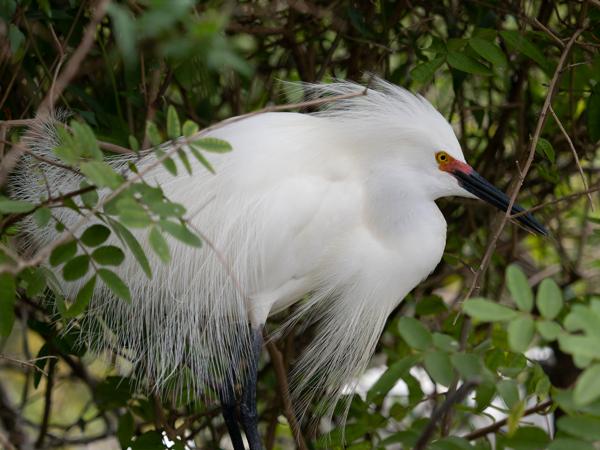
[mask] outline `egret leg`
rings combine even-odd
[[[237,405],[234,384],[234,377],[232,372],[227,378],[223,390],[220,394],[220,400],[222,408],[222,414],[234,448],[234,450],[245,450],[239,425],[237,421],[236,412],[236,407]]]
[[[245,385],[244,386],[240,408],[241,422],[244,427],[250,450],[263,450],[260,435],[258,431],[258,424],[257,401],[256,397],[257,389],[257,380],[258,364],[263,342],[262,333],[262,326],[252,330],[252,352],[248,366]]]

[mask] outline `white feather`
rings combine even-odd
[[[135,232],[151,260],[154,277],[149,281],[129,255],[118,272],[133,291],[132,305],[113,298],[105,289],[98,288],[87,323],[97,332],[96,349],[115,348],[125,351],[157,391],[171,390],[205,394],[207,385],[217,390],[226,366],[236,364],[249,350],[248,316],[256,326],[264,323],[268,316],[312,294],[289,319],[292,323],[305,316],[317,322],[317,337],[296,363],[293,377],[298,408],[322,394],[335,403],[341,397],[342,389],[365,369],[390,312],[408,292],[434,269],[441,257],[445,243],[446,223],[433,200],[444,195],[465,195],[454,179],[438,170],[433,153],[443,149],[464,162],[460,147],[450,125],[426,100],[378,79],[366,95],[332,103],[317,114],[279,113],[263,114],[226,125],[210,134],[230,142],[234,150],[228,154],[210,156],[218,175],[211,175],[196,163],[193,175],[172,177],[161,165],[145,179],[161,187],[168,197],[195,212],[190,221],[210,239],[220,255],[205,246],[200,251],[168,238],[174,262],[166,266],[153,256],[144,231]],[[14,195],[36,201],[46,192],[36,169],[41,166],[53,191],[67,192],[78,187],[78,177],[28,159],[13,183]],[[28,145],[47,156],[56,142],[51,127],[41,123],[32,133]],[[347,81],[326,85],[302,85],[314,97],[361,91],[363,87]],[[55,238],[53,229],[31,229],[38,247]],[[65,208],[55,212],[68,226],[78,218]],[[65,291],[73,296],[80,284],[65,284]],[[140,170],[154,158],[151,154],[138,163]],[[114,161],[123,168],[123,159]]]

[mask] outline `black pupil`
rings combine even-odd
[[[443,153],[441,156],[440,154],[440,159],[443,160],[447,159],[446,158],[446,157]]]

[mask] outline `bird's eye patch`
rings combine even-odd
[[[451,158],[450,157],[446,152],[442,151],[436,153],[435,157],[438,164],[443,164],[449,162]]]

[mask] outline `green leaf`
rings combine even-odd
[[[520,426],[513,435],[502,440],[502,448],[510,448],[516,450],[536,450],[545,449],[550,440],[549,436],[541,428],[532,426]]]
[[[12,55],[15,55],[21,47],[25,41],[25,36],[17,26],[12,23],[8,25],[8,39],[10,43],[10,50]]]
[[[100,268],[97,272],[99,276],[109,289],[118,297],[131,303],[131,297],[130,290],[117,274],[109,270],[104,268]]]
[[[513,408],[520,400],[519,396],[518,385],[514,380],[510,379],[506,379],[499,382],[496,387],[499,394],[508,408]]]
[[[149,242],[152,248],[161,260],[163,263],[168,263],[171,259],[168,245],[158,228],[155,226],[151,228],[149,235]]]
[[[559,314],[562,309],[563,303],[562,292],[556,283],[551,278],[546,278],[541,282],[537,292],[536,304],[538,309],[543,317],[550,320],[554,319]]]
[[[94,224],[86,229],[81,236],[81,240],[86,246],[90,247],[94,247],[99,245],[106,241],[110,234],[110,229],[105,226],[101,224]]]
[[[506,56],[499,46],[488,40],[477,37],[474,37],[469,40],[469,45],[475,52],[495,66],[502,67],[508,67],[508,62]]]
[[[596,441],[600,440],[600,419],[587,416],[564,416],[559,418],[557,422],[558,429],[568,434],[585,440]]]
[[[148,431],[143,434],[135,439],[130,445],[130,450],[164,450],[165,446],[163,443],[163,438],[161,434],[157,431]]]
[[[583,331],[588,335],[592,336],[597,339],[600,339],[600,314],[595,310],[587,306],[576,304],[571,307],[571,311],[565,318],[563,325],[570,332]]]
[[[593,444],[581,440],[569,438],[560,437],[552,441],[547,448],[547,450],[596,450]]]
[[[432,336],[433,345],[440,350],[447,352],[447,353],[459,350],[459,343],[452,337],[446,334],[435,332]]]
[[[535,324],[540,335],[545,339],[549,341],[552,341],[558,338],[558,337],[562,331],[562,329],[558,323],[551,321],[539,321]]]
[[[74,239],[68,242],[60,245],[55,248],[52,252],[50,256],[49,261],[52,266],[56,266],[60,264],[65,262],[75,256],[77,252],[77,243]]]
[[[14,307],[16,300],[16,287],[14,278],[9,273],[2,273],[0,276],[0,336],[6,337],[11,333],[15,319]]]
[[[432,339],[431,334],[420,321],[410,317],[400,317],[398,328],[400,334],[402,337],[410,347],[420,350],[424,350],[432,345]]]
[[[418,65],[414,68],[410,72],[412,79],[416,81],[421,84],[425,84],[431,80],[435,74],[436,71],[441,67],[445,60],[445,56],[439,56],[429,61],[428,61]]]
[[[119,217],[122,223],[127,226],[131,228],[145,228],[152,224],[153,222],[151,218],[146,211],[141,208],[136,208],[130,209],[124,208],[120,208],[120,212]]]
[[[121,264],[124,260],[125,256],[122,250],[115,246],[109,245],[107,246],[100,247],[94,250],[91,256],[98,263],[102,265],[108,265],[117,266]]]
[[[178,138],[181,134],[181,130],[179,118],[176,110],[173,105],[169,105],[167,113],[167,133],[170,139],[174,139]]]
[[[369,390],[367,393],[367,402],[374,403],[381,401],[398,381],[419,361],[419,357],[412,355],[403,358],[391,365],[381,376],[377,381]]]
[[[481,374],[482,370],[482,364],[480,359],[477,355],[473,354],[458,353],[451,356],[451,360],[452,364],[463,377],[468,379],[477,377]]]
[[[46,357],[51,355],[50,350],[48,343],[44,343],[38,352],[35,359],[36,359],[35,364],[37,370],[33,370],[33,385],[35,389],[37,389],[41,380],[42,374],[46,365],[50,359]]]
[[[548,60],[538,47],[526,38],[523,32],[516,30],[505,30],[499,32],[504,41],[511,47],[533,60],[546,70],[549,68]]]
[[[216,173],[214,169],[208,160],[196,149],[192,146],[190,146],[190,150],[194,156],[207,170],[213,174],[215,174]]]
[[[99,147],[93,130],[86,124],[74,120],[69,123],[75,140],[80,149],[80,156],[84,158],[90,158],[96,161],[103,161],[103,154]]]
[[[62,269],[63,277],[66,281],[74,281],[79,279],[83,277],[88,272],[90,260],[88,255],[84,254],[75,257],[67,262]]]
[[[536,149],[537,152],[546,156],[546,157],[551,163],[555,163],[555,150],[550,142],[543,138],[539,138]]]
[[[439,315],[440,314],[445,313],[448,309],[447,305],[444,303],[443,299],[436,295],[432,295],[424,298],[418,301],[415,308],[415,312],[417,316]]]
[[[496,387],[494,383],[489,382],[480,384],[476,389],[475,395],[475,399],[477,407],[477,411],[480,412],[484,411],[491,403],[496,393]]]
[[[183,125],[182,130],[184,136],[186,137],[190,137],[197,133],[199,129],[198,125],[194,122],[190,120],[186,120]]]
[[[594,337],[586,336],[561,334],[559,337],[559,345],[561,350],[574,356],[578,356],[586,358],[596,359],[600,359],[600,347],[598,344],[598,339]]]
[[[194,141],[190,143],[193,147],[198,147],[207,151],[215,153],[225,153],[231,151],[232,149],[231,145],[227,142],[223,140],[217,138],[211,137],[206,137]]]
[[[116,433],[117,438],[122,448],[124,449],[128,448],[131,442],[135,429],[135,425],[133,417],[131,413],[127,412],[121,416],[118,421],[118,427]]]
[[[26,283],[26,292],[28,297],[33,298],[41,294],[44,290],[46,286],[46,278],[45,271],[39,267],[32,270],[28,275],[25,271],[22,275],[23,278]]]
[[[449,355],[445,352],[439,351],[435,351],[426,354],[424,360],[425,368],[435,382],[445,386],[450,386],[454,378],[454,373]]]
[[[162,138],[158,129],[156,125],[154,122],[148,121],[146,124],[146,135],[147,135],[150,142],[153,146],[157,146],[161,144],[162,142]]]
[[[465,439],[454,436],[442,438],[434,442],[429,446],[427,448],[430,450],[473,450],[473,448],[469,442]],[[374,447],[369,447],[370,450]]]
[[[507,328],[508,334],[508,340],[509,346],[514,352],[523,353],[528,349],[534,335],[535,329],[535,324],[533,320],[530,316],[520,316],[514,320],[510,321]]]
[[[450,66],[461,71],[474,74],[487,75],[491,75],[491,70],[486,66],[482,64],[473,58],[464,53],[458,52],[450,52],[447,56],[447,61]]]
[[[518,315],[517,312],[507,307],[482,298],[475,298],[464,301],[463,308],[464,312],[473,318],[485,322],[507,321],[515,319]]]
[[[201,247],[202,243],[201,239],[197,235],[192,232],[184,225],[180,223],[172,222],[164,220],[159,221],[160,228],[165,231],[174,237],[182,242],[194,247]]]
[[[25,213],[29,212],[35,208],[35,205],[31,202],[19,200],[13,200],[3,196],[0,196],[0,213],[4,214],[17,213]]]
[[[579,407],[581,407],[589,404],[600,398],[600,364],[597,363],[588,367],[579,377],[576,384],[573,397],[575,404]]]
[[[37,226],[41,228],[47,226],[52,216],[51,210],[47,207],[43,207],[36,210],[33,215],[33,218]]]
[[[588,99],[586,107],[587,119],[587,127],[588,133],[592,142],[597,142],[600,138],[600,81],[595,84]]]
[[[114,171],[114,169],[104,162],[100,161],[90,161],[81,164],[80,169],[90,182],[99,187],[107,187],[113,189],[118,188],[124,181],[123,177]]]
[[[178,151],[177,149],[177,153],[187,173],[191,175],[192,173],[192,168],[188,158],[187,154],[183,149],[179,149]]]
[[[154,149],[155,156],[162,161],[162,164],[169,173],[174,176],[177,175],[177,166],[173,159],[169,157],[165,158],[166,152],[159,147]]]
[[[93,275],[83,286],[79,291],[77,295],[75,300],[71,306],[63,315],[67,318],[71,318],[75,317],[84,312],[88,305],[93,295],[94,290],[96,281],[96,275]]]
[[[83,204],[89,208],[92,208],[96,206],[99,199],[98,191],[94,189],[80,195]],[[93,186],[84,180],[80,185],[80,188],[85,188],[91,186]]]
[[[531,288],[529,285],[527,278],[521,268],[515,264],[512,264],[508,266],[506,273],[506,283],[511,295],[517,306],[521,311],[530,312],[533,307],[533,293]]]
[[[133,234],[126,228],[118,222],[111,220],[111,225],[121,240],[125,243],[148,278],[152,278],[152,273],[150,265],[146,255],[143,249]]]
[[[135,20],[130,11],[126,8],[113,2],[108,4],[107,11],[111,18],[114,28],[115,39],[118,47],[122,55],[122,60],[126,66],[134,66],[136,59],[136,31]]]

